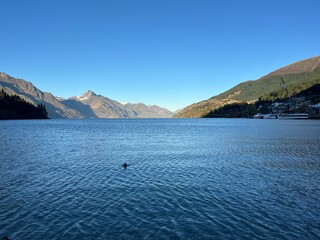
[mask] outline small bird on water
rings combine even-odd
[[[125,162],[123,165],[123,166],[126,170],[127,166],[130,166]]]

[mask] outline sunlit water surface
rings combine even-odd
[[[6,235],[13,240],[24,239],[320,239],[320,121],[217,119],[202,119],[122,120],[55,120],[33,121],[0,121],[0,237]],[[124,161],[130,165],[126,170],[122,166]]]

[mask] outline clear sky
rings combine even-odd
[[[154,104],[175,110],[216,95],[243,81],[256,79],[282,66],[307,58],[320,55],[320,21],[319,14],[320,0],[92,0],[0,0],[0,71],[29,81],[42,90],[50,92],[57,96],[68,97],[82,94],[88,89],[115,100],[123,102]]]

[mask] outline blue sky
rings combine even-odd
[[[256,79],[280,67],[299,60],[319,55],[320,24],[319,17],[320,1],[315,0],[148,0],[0,0],[0,44],[1,50],[0,71],[32,82],[40,89],[66,98],[75,95],[79,95],[89,89],[97,93],[122,102],[143,102],[147,104],[154,104],[175,110],[216,95],[243,81]]]

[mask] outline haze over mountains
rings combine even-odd
[[[300,61],[289,65],[272,72],[254,81],[249,81],[243,82],[225,92],[211,98],[188,106],[183,109],[174,116],[180,118],[194,118],[207,116],[211,112],[214,110],[229,104],[242,102],[251,103],[256,101],[261,97],[267,94],[269,94],[275,91],[299,84],[314,85],[312,84],[320,83],[320,56],[315,57]]]
[[[15,78],[10,76],[5,73],[0,73],[0,89],[4,89],[9,94],[17,94],[29,102],[35,105],[41,103],[45,104],[49,118],[166,118],[170,117],[174,114],[167,109],[156,106],[148,106],[142,103],[134,104],[129,104],[131,103],[124,104],[97,94],[90,90],[78,97],[77,96],[64,99],[53,96],[51,93],[43,92],[37,88],[31,83],[24,80]]]

